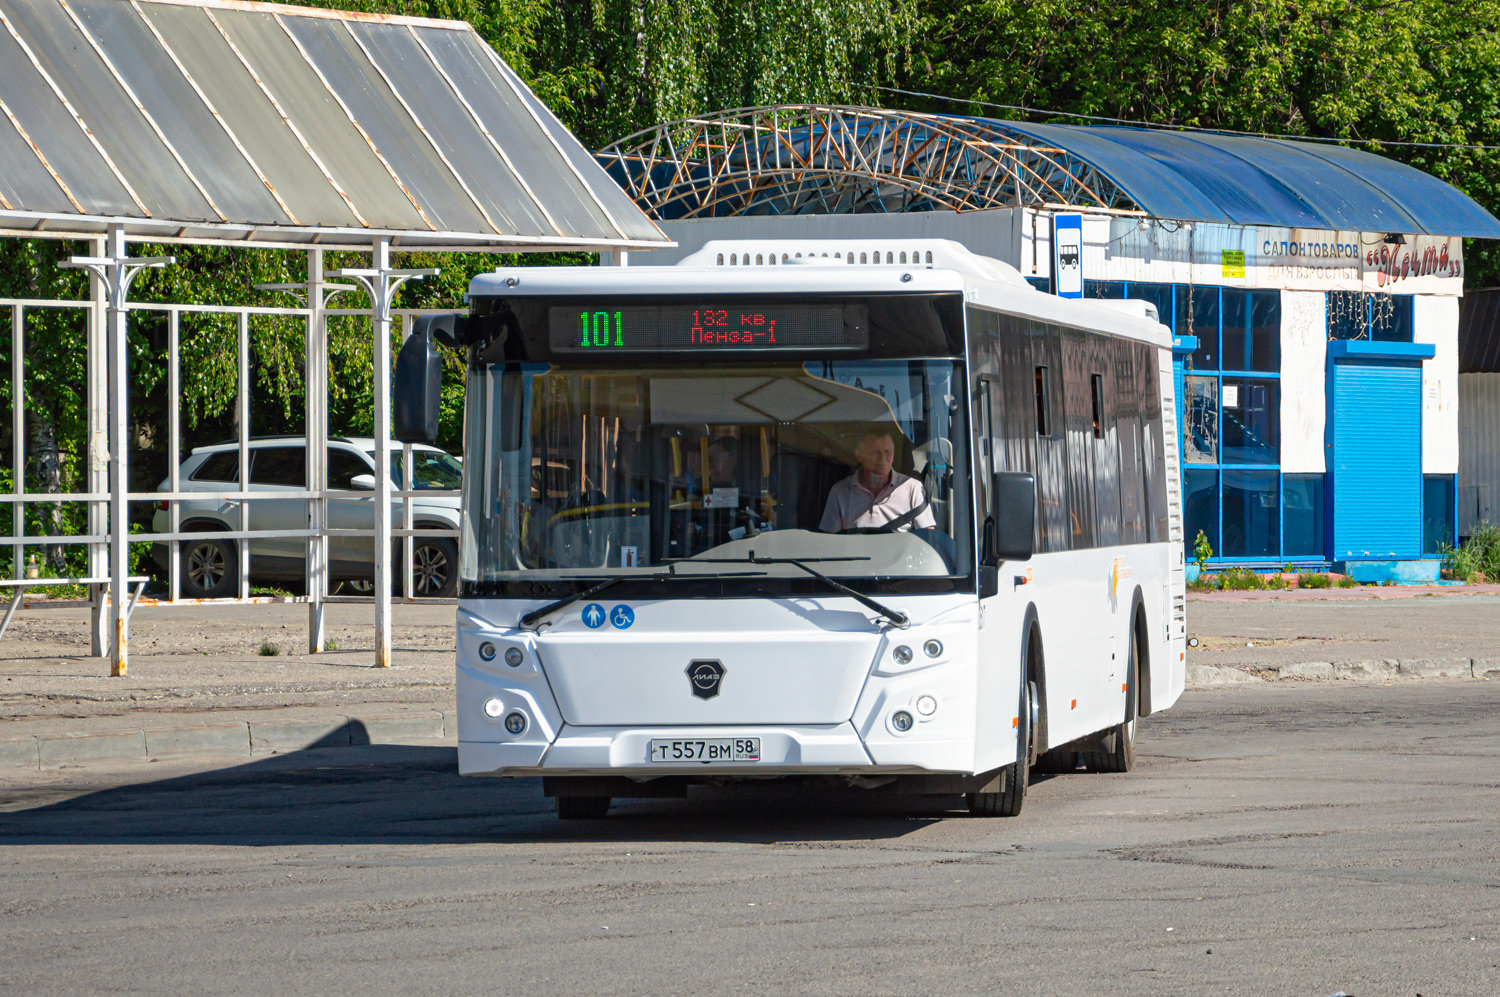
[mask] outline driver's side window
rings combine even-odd
[[[351,480],[356,476],[373,474],[372,467],[358,455],[348,450],[329,448],[327,457],[328,479],[328,488],[332,490],[355,490]]]

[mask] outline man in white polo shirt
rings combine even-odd
[[[865,435],[854,453],[861,466],[854,474],[834,485],[830,492],[819,527],[822,532],[834,533],[852,529],[888,527],[892,523],[895,530],[909,530],[915,527],[932,528],[936,525],[925,491],[918,479],[894,471],[895,447],[893,436],[885,430],[873,430]]]

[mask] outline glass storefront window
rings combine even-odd
[[[1423,554],[1439,555],[1443,544],[1453,545],[1455,541],[1455,476],[1423,476]]]
[[[1275,558],[1280,550],[1278,523],[1279,516],[1278,473],[1274,471],[1223,471],[1223,557]]]
[[[1413,342],[1413,295],[1369,295],[1370,307],[1370,338],[1376,341],[1391,342]]]
[[[1283,477],[1283,554],[1288,557],[1322,557],[1324,553],[1324,476],[1320,474],[1288,475]]]
[[[1275,464],[1279,462],[1279,381],[1272,379],[1260,379],[1224,377],[1220,399],[1223,410],[1223,464]]]
[[[1326,299],[1328,339],[1333,340],[1369,340],[1387,342],[1413,342],[1413,296],[1340,291],[1327,293]]]
[[[1192,548],[1200,529],[1207,537],[1216,557],[1221,555],[1218,526],[1218,471],[1205,469],[1192,469],[1184,471],[1184,534],[1188,559],[1192,558]]]
[[[1218,381],[1215,377],[1187,376],[1184,383],[1184,462],[1217,464],[1219,452],[1219,414]]]
[[[1197,337],[1199,344],[1191,359],[1191,365],[1194,370],[1220,370],[1219,331],[1219,288],[1195,288],[1190,293],[1183,287],[1183,293],[1177,294],[1177,313],[1176,334],[1185,334]]]

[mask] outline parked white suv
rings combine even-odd
[[[326,510],[329,529],[374,529],[375,440],[366,438],[334,438],[328,444],[328,490],[349,493],[347,497],[330,496]],[[238,551],[234,540],[206,539],[180,543],[180,592],[186,598],[226,597],[236,593]],[[303,437],[268,437],[249,440],[249,491],[306,491],[306,446]],[[456,594],[459,553],[455,539],[446,537],[416,537],[413,548],[413,595],[447,597]],[[179,469],[181,492],[237,490],[239,479],[238,443],[229,442],[194,449]],[[255,582],[305,579],[306,537],[270,537],[249,541],[250,575]],[[375,576],[372,537],[332,536],[328,539],[330,584],[348,582],[362,588]],[[241,506],[237,499],[180,500],[179,527],[182,532],[239,531]],[[462,467],[457,458],[432,446],[416,445],[413,453],[415,489],[454,490],[460,488]],[[306,530],[309,524],[307,499],[257,499],[250,501],[250,530]],[[413,498],[413,523],[416,528],[458,530],[460,503],[458,497]],[[170,532],[169,502],[160,501],[153,519],[153,532]],[[402,488],[402,448],[392,443],[392,487]],[[165,569],[170,561],[168,544],[153,543],[153,559]],[[396,499],[391,506],[393,528],[402,525],[402,503]],[[170,491],[170,480],[163,480],[157,490]],[[392,561],[397,561],[401,547],[398,539]]]

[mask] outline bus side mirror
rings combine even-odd
[[[995,472],[992,481],[992,508],[991,523],[992,537],[986,560],[988,564],[995,565],[1008,560],[1029,560],[1033,554],[1036,516],[1035,500],[1036,492],[1034,475],[1023,472]]]
[[[419,316],[414,324],[413,331],[400,349],[395,366],[393,408],[394,438],[401,443],[436,444],[439,428],[442,358],[433,341],[434,335],[433,323],[422,320],[451,316]]]

